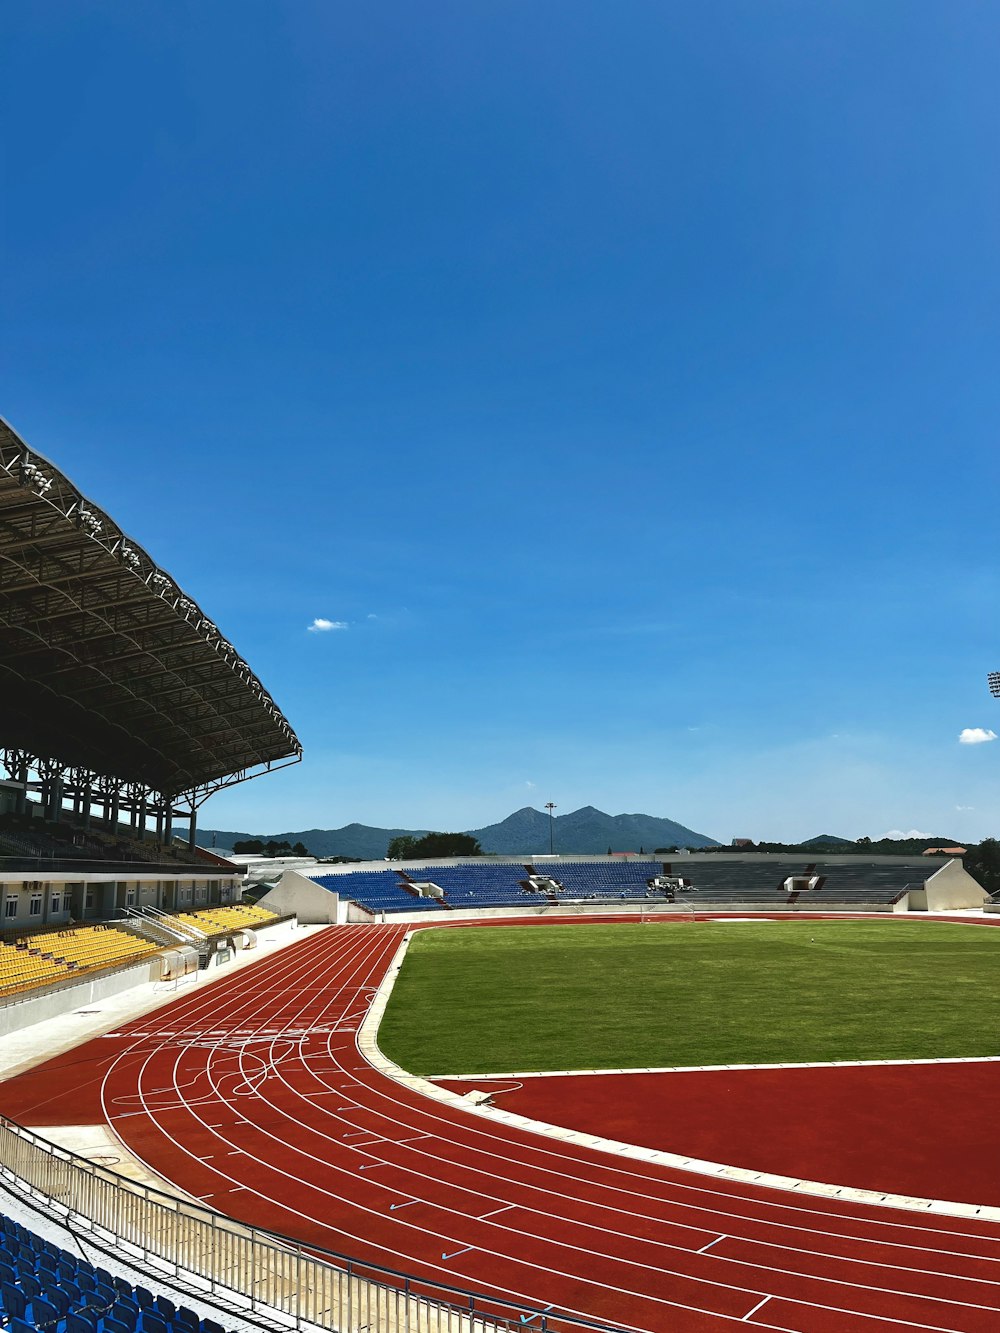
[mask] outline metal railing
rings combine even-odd
[[[47,1140],[0,1115],[0,1175],[31,1196],[44,1199],[55,1218],[87,1231],[93,1244],[164,1277],[172,1277],[261,1322],[344,1333],[364,1327],[376,1333],[515,1333],[620,1333],[616,1326],[525,1305],[406,1274],[246,1225],[190,1201],[129,1180]]]

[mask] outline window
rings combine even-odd
[[[192,891],[190,887],[186,888],[182,888],[180,892],[180,898],[182,902],[191,902]]]
[[[62,896],[58,893],[53,893],[51,901],[51,913],[59,913],[62,908]]]
[[[5,904],[5,918],[12,918],[17,916],[19,908],[19,899],[17,895],[7,897]]]
[[[199,902],[203,902],[207,901],[207,886],[199,886],[196,890],[196,900]]]
[[[29,916],[38,916],[42,914],[42,893],[32,893],[29,903]]]
[[[91,887],[85,890],[85,910],[93,909],[95,905],[95,892]]]
[[[129,887],[126,891],[125,902],[126,906],[135,906],[136,902],[136,887]]]

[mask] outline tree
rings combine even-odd
[[[986,838],[977,846],[969,848],[963,860],[964,867],[990,895],[1000,892],[1000,844],[994,838]]]
[[[249,839],[251,840],[235,841],[233,847],[234,854],[257,855],[264,855],[264,844],[258,839]]]
[[[390,860],[413,860],[431,858],[466,856],[479,856],[483,854],[480,844],[472,835],[461,833],[430,832],[417,840],[411,835],[403,835],[393,839],[389,844],[387,855]]]
[[[416,843],[416,839],[411,835],[403,835],[393,838],[389,843],[386,855],[389,860],[401,860],[408,859]]]
[[[297,841],[292,848],[292,854],[296,856],[305,857],[309,856],[310,854],[308,850],[301,841]]]

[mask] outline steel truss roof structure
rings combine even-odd
[[[292,728],[253,672],[200,608],[151,557],[47,460],[24,443],[5,421],[0,420],[0,745],[48,763],[143,788],[168,800],[184,793],[194,806],[215,790],[301,758],[301,747]]]

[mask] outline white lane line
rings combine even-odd
[[[484,1214],[480,1216],[478,1220],[483,1220],[509,1210],[517,1206],[513,1203],[509,1203]]]
[[[770,1300],[771,1296],[767,1295],[745,1315],[742,1318],[741,1322],[746,1322]]]
[[[724,1064],[693,1066],[680,1065],[656,1067],[594,1068],[562,1070],[462,1073],[453,1073],[423,1076],[430,1082],[449,1081],[496,1081],[550,1078],[623,1076],[627,1075],[688,1073],[699,1072],[727,1072],[835,1068],[861,1068],[890,1066],[974,1064],[1000,1063],[1000,1056],[978,1056],[974,1057],[953,1057],[795,1062],[780,1062],[757,1064]]]
[[[475,1248],[474,1246],[470,1245],[451,1253],[441,1253],[441,1260],[449,1260],[465,1253],[469,1252]]]
[[[705,1254],[709,1249],[720,1241],[727,1238],[727,1236],[723,1234],[718,1236],[696,1252],[699,1254]]]

